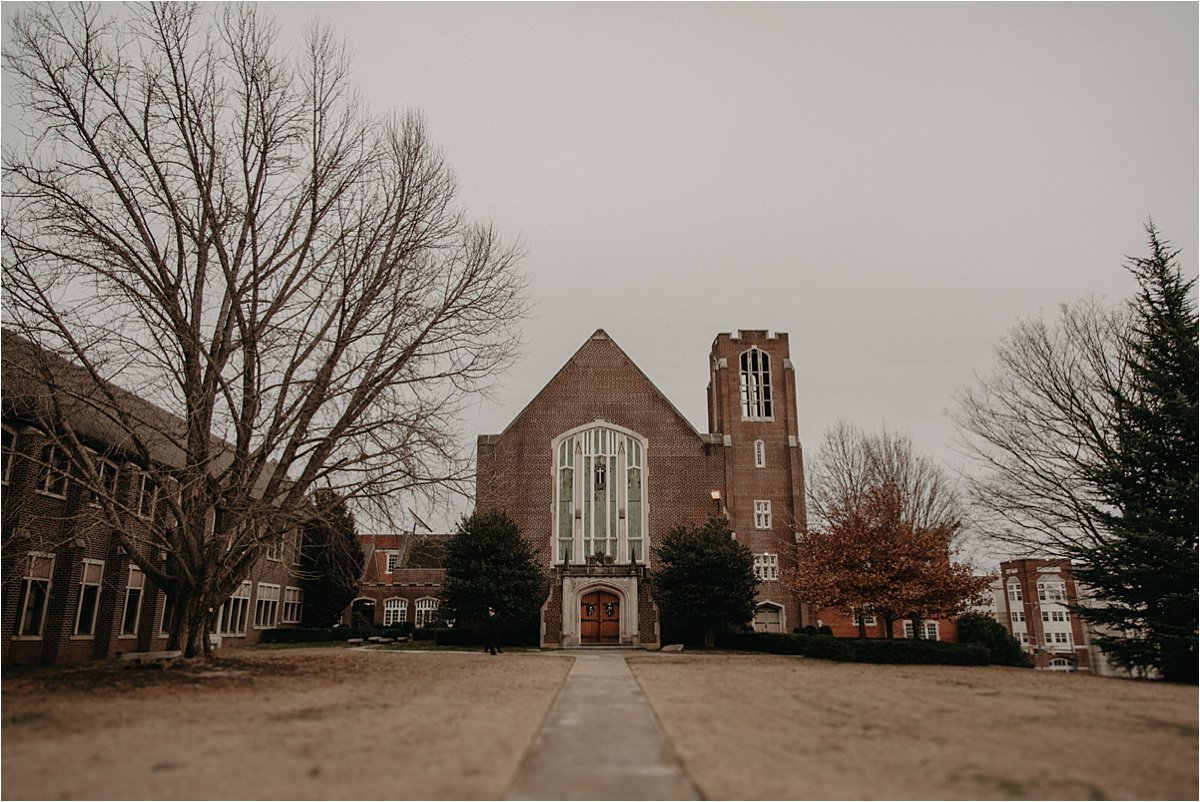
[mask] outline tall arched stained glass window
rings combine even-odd
[[[626,437],[626,495],[627,499],[626,510],[628,551],[631,561],[645,562],[644,543],[642,524],[643,500],[643,451],[641,443],[631,437]]]
[[[562,561],[571,557],[574,515],[573,507],[574,497],[574,461],[575,437],[563,439],[558,448],[557,473],[558,520],[557,527],[557,560]]]
[[[742,415],[746,418],[768,418],[772,416],[772,410],[769,355],[755,347],[741,354],[740,359],[740,382]]]
[[[556,562],[585,560],[599,557],[610,562],[645,561],[646,549],[645,524],[645,443],[636,435],[603,425],[593,425],[561,437],[555,448],[555,504]]]

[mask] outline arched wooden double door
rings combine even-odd
[[[580,609],[580,641],[582,645],[620,645],[620,600],[616,595],[605,591],[594,591],[581,596]]]

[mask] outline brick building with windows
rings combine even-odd
[[[660,617],[647,582],[657,543],[674,526],[702,524],[711,514],[726,514],[735,537],[752,551],[760,582],[753,624],[758,630],[786,632],[810,622],[811,616],[781,584],[779,575],[795,562],[795,534],[805,526],[803,458],[798,436],[794,370],[790,358],[787,334],[759,330],[717,335],[709,353],[708,433],[699,433],[605,332],[598,329],[501,433],[478,437],[476,510],[503,512],[515,521],[551,578],[550,594],[541,611],[541,644],[548,649],[603,643],[649,648],[660,645]]]
[[[1062,671],[1093,671],[1094,656],[1091,652],[1089,634],[1081,619],[1071,611],[1080,602],[1080,595],[1072,575],[1070,559],[1020,559],[1001,563],[999,580],[993,587],[995,616],[1021,644],[1030,656],[1035,668]]]
[[[76,478],[66,453],[46,436],[37,416],[47,394],[42,369],[50,366],[56,381],[91,381],[82,368],[49,355],[13,332],[3,329],[3,464],[2,468],[3,578],[2,640],[4,664],[56,664],[108,658],[127,652],[165,650],[171,601],[126,553],[88,490]],[[299,535],[289,532],[254,564],[245,579],[213,616],[213,639],[231,643],[256,643],[266,629],[299,624],[304,592],[298,577]],[[160,494],[170,489],[155,486],[146,470],[104,417],[92,410],[72,422],[81,440],[100,458],[105,491],[120,499],[123,528],[141,542],[150,522],[168,514]],[[170,414],[128,393],[117,391],[132,418],[169,424]],[[165,446],[154,456],[167,473],[177,455]],[[166,560],[166,553],[149,551],[141,556],[150,560]]]
[[[445,574],[443,559],[449,534],[397,534],[359,535],[359,541],[364,553],[364,569],[358,594],[344,613],[341,622],[350,625],[363,622],[384,626],[411,622],[414,627],[422,627],[439,620],[440,596]]]

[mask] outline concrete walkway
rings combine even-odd
[[[573,667],[532,744],[505,798],[512,800],[695,800],[700,798],[682,768],[647,701],[624,660],[629,651],[578,651]]]

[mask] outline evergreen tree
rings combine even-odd
[[[754,573],[753,557],[749,549],[732,538],[726,518],[713,517],[702,527],[680,526],[670,531],[654,550],[659,566],[651,578],[655,600],[664,615],[674,622],[703,631],[705,645],[713,646],[717,628],[742,626],[752,618],[758,581]]]
[[[1198,363],[1197,314],[1193,296],[1196,279],[1184,279],[1177,259],[1179,251],[1170,249],[1151,223],[1147,227],[1151,257],[1131,259],[1128,266],[1141,287],[1134,304],[1135,324],[1129,343],[1129,386],[1116,397],[1116,448],[1093,478],[1107,507],[1098,511],[1107,536],[1088,552],[1076,576],[1095,591],[1103,605],[1079,610],[1081,615],[1102,627],[1097,643],[1120,664],[1134,670],[1156,669],[1165,680],[1197,682],[1197,545]]]
[[[301,566],[304,578],[304,602],[302,620],[303,626],[324,627],[332,626],[357,594],[365,563],[365,557],[358,539],[354,520],[344,501],[335,491],[320,488],[314,494],[312,500],[314,513],[303,527],[302,538]]]
[[[1026,668],[1031,667],[1031,661],[1018,640],[1009,633],[1005,626],[990,615],[978,613],[967,613],[957,618],[957,637],[959,643],[977,643],[987,647],[990,664],[1013,666]]]
[[[546,579],[537,566],[532,548],[522,536],[516,524],[502,513],[492,511],[463,518],[447,546],[444,562],[446,574],[442,592],[443,615],[457,619],[460,625],[470,628],[480,624],[489,606],[495,608],[508,629],[522,627],[536,620],[548,591]]]

